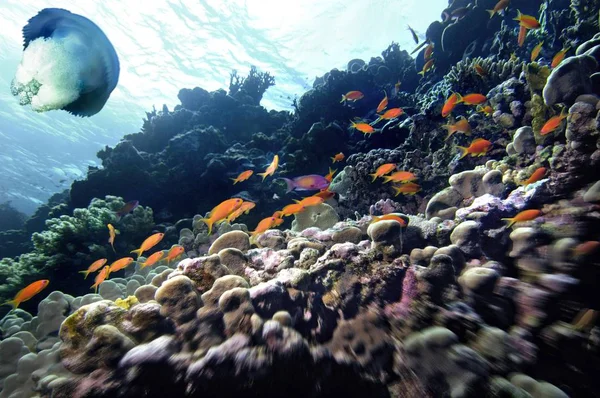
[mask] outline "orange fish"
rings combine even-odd
[[[15,296],[13,300],[7,301],[1,305],[11,305],[15,310],[23,302],[27,301],[42,291],[49,284],[49,280],[39,280],[32,283],[27,286],[19,291]]]
[[[477,107],[477,111],[483,113],[487,116],[491,116],[495,110],[489,105],[482,106],[480,105]]]
[[[335,196],[335,192],[330,191],[326,189],[327,190],[323,190],[314,195],[313,196],[322,198],[325,201]]]
[[[264,232],[273,227],[273,225],[277,222],[275,217],[267,217],[260,221],[256,227],[254,231],[250,231],[250,235],[254,236]]]
[[[500,12],[506,9],[510,3],[510,0],[500,0],[495,6],[492,10],[487,10],[490,15],[490,18],[492,18],[495,14]]]
[[[275,211],[272,216],[274,218],[281,218],[282,216],[282,211],[278,210],[279,211]]]
[[[208,227],[208,234],[210,235],[212,232],[212,226],[216,223],[227,218],[230,214],[239,208],[242,204],[243,200],[239,198],[233,198],[224,201],[212,209],[210,213],[208,218],[202,218],[200,221],[204,222]]]
[[[420,75],[424,77],[425,73],[426,73],[430,70],[431,70],[434,65],[434,59],[429,59],[424,65],[422,71],[418,73]]]
[[[97,294],[98,289],[99,285],[105,281],[108,276],[110,272],[110,266],[106,266],[96,275],[95,279],[95,283],[91,286],[91,288],[95,289],[95,293]]]
[[[357,123],[351,120],[351,124],[350,128],[354,128],[358,130],[364,134],[370,134],[376,132],[376,131],[372,126],[367,123],[361,122]]]
[[[278,166],[279,159],[278,155],[275,155],[271,163],[267,168],[264,173],[258,173],[258,175],[262,176],[262,177],[263,182],[265,178],[270,175],[273,175],[276,170]]]
[[[564,119],[567,118],[568,114],[566,111],[566,108],[563,108],[560,114],[552,117],[544,124],[540,131],[540,135],[544,136],[552,132],[558,128],[561,124]]]
[[[408,182],[408,183],[400,185],[401,186],[393,186],[394,191],[396,192],[394,196],[398,196],[401,193],[405,195],[414,195],[422,189],[419,185],[412,182]]]
[[[547,171],[545,167],[540,167],[534,171],[528,179],[520,183],[525,186],[536,182],[540,180],[545,176],[546,172]]]
[[[337,169],[333,170],[330,168],[329,167],[329,172],[324,178],[329,182],[331,182],[335,173],[337,172]]]
[[[379,104],[376,110],[376,113],[380,113],[387,107],[388,103],[388,98],[386,93],[384,90],[384,97]]]
[[[342,152],[339,153],[335,155],[336,156],[331,157],[333,163],[340,162],[344,160],[345,156]]]
[[[222,221],[227,221],[228,223],[232,223],[232,222],[243,214],[248,214],[250,210],[254,208],[256,206],[255,203],[248,201],[244,201],[240,207],[227,216],[225,220]]]
[[[350,101],[354,102],[363,98],[364,98],[364,94],[362,92],[358,91],[350,91],[343,95],[342,94],[342,99],[339,103],[347,103],[345,102]]]
[[[460,159],[464,158],[468,153],[473,157],[478,156],[480,157],[485,155],[489,150],[493,144],[491,142],[482,138],[478,138],[473,140],[468,148],[460,146],[457,146],[461,153]]]
[[[151,266],[155,264],[159,261],[161,260],[164,255],[164,251],[158,251],[147,257],[146,261],[142,263],[139,263],[140,267],[140,269],[142,269],[146,267]]]
[[[239,182],[245,181],[251,177],[253,173],[253,170],[246,170],[239,174],[237,178],[231,178],[232,182],[233,180],[233,185],[237,184]]]
[[[284,222],[284,219],[280,218],[275,218],[274,222],[273,220],[273,225],[270,227],[272,228],[276,227],[280,225]]]
[[[119,271],[125,268],[131,264],[134,260],[134,259],[130,257],[125,257],[127,258],[122,258],[112,263],[109,268],[109,273],[111,273]]]
[[[392,182],[401,183],[406,183],[417,179],[417,178],[412,172],[404,171],[397,171],[389,176],[385,176],[384,179],[384,183]]]
[[[393,108],[389,109],[383,114],[378,117],[378,119],[371,123],[371,125],[375,125],[377,123],[382,120],[389,120],[394,119],[400,116],[404,113],[403,109],[399,108]]]
[[[86,279],[89,274],[95,272],[99,269],[105,264],[106,264],[107,260],[106,258],[102,258],[102,259],[97,260],[90,265],[87,270],[81,271],[78,272],[84,274],[84,279]]]
[[[481,94],[476,93],[473,93],[462,96],[462,102],[466,105],[478,105],[483,103],[487,101],[487,97]]]
[[[446,138],[446,140],[450,138],[454,133],[459,132],[469,135],[471,134],[471,127],[467,119],[464,118],[460,118],[455,124],[449,125],[443,125],[442,127],[446,128],[448,132],[448,134]]]
[[[456,93],[452,93],[445,102],[441,113],[443,117],[448,117],[453,110],[456,106],[458,104],[462,102],[462,97],[460,94]]]
[[[171,261],[176,259],[183,254],[185,250],[184,247],[183,247],[179,245],[175,245],[170,249],[166,258],[167,262],[168,265]]]
[[[424,55],[424,60],[427,61],[431,59],[433,53],[434,45],[435,44],[431,43],[425,48]]]
[[[553,57],[551,64],[551,67],[554,68],[558,66],[564,59],[566,54],[569,50],[569,48],[565,48],[561,50]]]
[[[531,53],[531,62],[534,62],[538,57],[541,51],[543,46],[543,42],[540,42],[539,44],[534,47]]]
[[[299,201],[296,200],[295,202],[300,205],[304,207],[316,206],[324,202],[324,199],[318,196],[314,196],[306,197]]]
[[[148,251],[149,250],[157,244],[163,239],[164,235],[163,233],[155,233],[146,239],[142,244],[139,249],[131,251],[131,253],[137,253],[138,257],[139,258],[144,251]]]
[[[107,225],[109,232],[109,237],[108,241],[110,244],[113,250],[113,252],[117,253],[116,252],[114,248],[114,243],[116,235],[117,234],[119,234],[119,231],[115,229],[113,225],[109,223]]]
[[[286,206],[282,209],[281,214],[282,217],[286,216],[290,216],[301,212],[306,209],[305,208],[304,206],[298,203],[294,203]]]
[[[518,35],[518,46],[521,47],[522,47],[525,41],[527,33],[527,28],[523,26],[520,26],[519,32]]]
[[[476,64],[475,63],[474,68],[476,72],[479,76],[484,77],[487,75],[487,72],[480,64]]]
[[[519,22],[521,27],[523,27],[527,29],[536,29],[540,28],[540,24],[536,17],[528,15],[522,14],[518,9],[517,12],[518,13],[517,17],[513,19]]]
[[[396,164],[392,163],[387,163],[380,166],[376,169],[375,173],[369,174],[369,175],[373,177],[372,182],[373,182],[379,177],[381,177],[391,172],[392,171],[396,168]]]
[[[301,212],[305,210],[304,206],[298,203],[292,203],[294,204],[287,205],[281,210],[279,219],[280,218],[281,218],[293,215]]]
[[[390,213],[380,216],[376,216],[372,217],[372,219],[371,223],[373,223],[386,220],[393,220],[399,222],[402,227],[406,227],[407,225],[407,221],[401,216],[394,213]]]
[[[594,254],[600,247],[600,242],[598,241],[587,241],[578,245],[574,248],[573,249],[573,253],[577,256],[586,256],[592,254]]]
[[[502,218],[502,220],[507,221],[509,222],[507,226],[507,228],[509,228],[514,224],[517,222],[521,222],[530,221],[540,216],[543,213],[539,210],[531,209],[532,210],[528,210],[522,211],[512,218]]]

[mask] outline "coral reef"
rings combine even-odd
[[[0,260],[0,298],[10,299],[21,286],[42,276],[50,278],[51,288],[0,319],[0,396],[100,397],[132,396],[313,397],[535,397],[596,396],[600,385],[594,376],[600,364],[597,283],[599,279],[600,182],[594,171],[600,169],[600,38],[595,25],[600,5],[590,1],[512,0],[509,9],[491,16],[485,11],[495,8],[497,0],[454,1],[425,32],[434,67],[416,79],[424,66],[426,46],[414,59],[394,42],[378,58],[349,60],[346,70],[333,69],[315,80],[313,87],[294,102],[294,113],[266,111],[259,102],[275,78],[252,67],[247,78],[231,73],[229,90],[182,89],[177,108],[148,112],[141,131],[99,152],[103,168],[90,168],[87,178],[72,185],[67,197],[59,195],[1,245],[22,255]],[[138,246],[152,231],[166,234],[157,250],[183,247],[182,257],[144,267],[145,256],[121,274],[110,275],[93,295],[74,275],[100,257],[113,258]],[[316,201],[276,226],[259,230],[258,221],[306,195],[302,192],[286,192],[278,176],[325,175],[329,167],[338,168],[323,204]],[[218,222],[210,235],[203,219],[209,210],[229,197],[254,202],[257,207],[233,222]],[[541,27],[527,32],[523,46],[518,45],[515,9],[539,17]],[[244,170],[262,171],[278,154],[280,161],[276,174],[261,181],[258,177],[233,185],[229,179]],[[390,166],[418,184],[418,192],[400,192],[407,181],[390,183],[375,174],[380,166]],[[389,108],[402,107],[401,116],[379,123],[375,110],[386,92]],[[481,98],[478,104],[458,103],[445,118],[441,114],[452,92]],[[117,222],[115,212],[125,204],[121,197],[105,196],[110,192],[143,204]],[[377,130],[363,135],[350,122],[359,117]],[[108,222],[120,229],[113,254],[108,241]],[[449,126],[462,120],[470,130],[448,136]],[[339,102],[341,95],[359,89],[362,99]],[[20,237],[32,234],[33,249],[25,251]],[[569,46],[564,61],[551,62],[556,52]],[[341,151],[346,157],[332,167],[330,158]],[[486,150],[478,152],[475,139],[486,139]],[[540,53],[532,59],[531,51],[541,41]],[[165,187],[175,187],[176,193],[164,194]]]
[[[120,197],[108,196],[103,200],[94,198],[87,208],[74,209],[73,215],[64,215],[46,220],[46,230],[32,234],[33,250],[14,259],[6,258],[0,260],[0,301],[4,302],[10,298],[19,290],[19,286],[26,284],[44,275],[52,279],[52,288],[81,294],[87,291],[88,287],[72,279],[72,275],[78,271],[83,270],[98,258],[114,258],[114,254],[108,242],[107,223],[114,223],[121,233],[115,243],[115,250],[126,253],[135,248],[154,227],[153,212],[149,207],[138,206],[131,214],[124,217],[117,223],[115,212],[124,206],[124,202]],[[24,305],[29,305],[35,308],[35,301]]]

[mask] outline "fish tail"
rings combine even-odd
[[[17,308],[19,304],[16,300],[10,300],[0,304],[3,305],[11,305],[13,308],[13,310]]]
[[[463,103],[464,101],[463,97],[459,93],[455,93],[457,98],[456,103],[456,104]]]
[[[485,10],[490,14],[490,18],[492,18],[494,16],[495,12],[493,9],[491,10]]]
[[[520,10],[517,9],[517,16],[518,17],[514,18],[514,20],[519,21],[521,20],[522,14],[520,11]]]
[[[233,181],[233,185],[237,184],[239,181],[238,182],[237,178],[231,178],[229,179]]]
[[[385,176],[383,177],[384,179],[384,183],[387,183],[391,181],[392,179],[393,178],[389,176]]]
[[[461,159],[468,155],[468,149],[466,147],[458,146],[456,147],[460,150],[460,155],[459,159]]]
[[[139,259],[139,256],[140,258],[142,252],[143,252],[142,248],[134,250],[133,250],[129,253],[136,253]]]
[[[344,103],[347,99],[345,95],[342,95],[342,99],[341,99],[340,103]]]
[[[506,227],[507,228],[509,228],[513,226],[516,221],[515,222],[514,218],[502,218],[503,221],[508,221],[508,223]]]
[[[212,231],[212,227],[214,222],[211,220],[207,218],[202,218],[200,221],[204,222],[208,227],[208,235],[211,235]]]
[[[114,253],[116,254],[116,251],[114,247],[114,243],[111,243],[111,246]]]
[[[285,181],[286,185],[286,193],[288,193],[294,190],[295,186],[294,182],[290,179],[286,178],[280,178]]]
[[[424,77],[425,71],[421,70],[423,71],[418,72],[418,74],[422,76],[423,77]]]
[[[372,182],[374,182],[377,178],[377,177],[376,173],[372,173],[374,174],[370,174],[368,175],[372,176]]]
[[[259,176],[262,176],[262,181],[264,181],[268,174],[269,173],[266,172],[262,173],[258,173]]]
[[[88,277],[89,273],[89,271],[87,270],[83,270],[85,271],[80,271],[78,272],[84,274],[84,280]]]

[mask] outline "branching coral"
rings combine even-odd
[[[268,88],[275,85],[275,78],[267,72],[259,72],[255,66],[251,66],[250,72],[247,77],[240,77],[234,69],[230,74],[229,95],[234,96],[239,93],[242,93],[252,98],[254,105],[259,105],[264,94]]]
[[[120,197],[108,196],[103,200],[95,198],[87,208],[74,209],[72,216],[64,215],[46,221],[47,229],[40,233],[34,233],[32,237],[34,248],[32,252],[21,255],[16,260],[7,258],[0,261],[0,302],[10,297],[26,283],[35,279],[42,274],[51,281],[54,289],[68,285],[70,279],[65,280],[61,275],[71,275],[77,270],[83,269],[93,261],[99,258],[115,258],[107,241],[108,237],[107,223],[113,223],[121,233],[114,246],[118,253],[127,253],[142,241],[151,231],[154,224],[152,208],[139,206],[129,215],[125,216],[118,222],[115,214],[125,203]],[[81,284],[76,283],[74,287],[69,286],[68,291],[82,290]]]

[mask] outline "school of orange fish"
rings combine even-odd
[[[326,187],[315,194],[295,201],[261,220],[250,234],[252,243],[258,235],[283,223],[285,217],[301,213],[311,206],[316,206],[336,195]],[[206,218],[200,219],[208,226],[208,235],[212,233],[213,226],[225,222],[231,223],[243,214],[247,214],[255,207],[255,203],[237,198],[232,198],[222,202],[212,209]],[[413,181],[419,179],[410,171],[396,171],[396,164],[388,163],[380,166],[371,174],[373,183],[377,178],[382,178],[384,183],[394,182],[398,185],[392,185],[396,197],[400,194],[413,195],[420,191],[421,187]],[[390,121],[397,119],[405,113],[401,107],[387,109],[389,100],[386,92],[375,111],[377,117],[372,123],[360,118],[350,121],[350,129],[355,129],[367,136],[382,131],[373,127],[383,120]],[[449,118],[457,105],[476,106],[476,111],[491,116],[494,112],[485,95],[476,92],[462,95],[453,92],[446,100],[441,110],[441,117]],[[105,265],[108,260],[104,258],[95,261],[83,272],[85,280],[89,274],[97,272],[94,283],[91,287],[96,293],[99,286],[108,279],[110,274],[124,269],[136,262],[132,257],[124,257],[115,261],[110,265]],[[17,293],[14,299],[2,304],[12,305],[15,310],[20,304],[32,298],[48,286],[50,280],[38,280],[25,287]],[[184,254],[184,247],[175,244],[165,255],[165,251],[158,251],[148,256],[144,262],[138,263],[141,268],[151,266],[163,261],[169,263]],[[518,10],[514,20],[519,22],[518,46],[523,47],[529,30],[540,29],[540,24],[535,16],[525,15]],[[408,28],[418,46],[413,53],[425,46],[423,68],[418,74],[424,77],[426,73],[435,68],[434,55],[434,44],[427,40],[420,44],[418,37],[410,25]],[[461,159],[468,155],[475,157],[485,156],[492,147],[492,142],[482,138],[475,138],[468,147],[457,146]],[[446,141],[457,132],[470,136],[472,129],[466,117],[461,116],[451,124],[442,125],[448,132]],[[548,119],[539,132],[543,136],[558,130],[567,115],[566,108],[562,108],[561,113]],[[509,227],[518,222],[530,221],[542,215],[541,210],[532,209],[522,211],[513,217],[504,219]],[[149,251],[163,239],[164,234],[156,233],[144,240],[139,249],[132,251],[139,258],[145,252]],[[354,103],[364,98],[364,94],[356,89],[342,95],[341,104]],[[398,214],[393,213],[380,216],[374,216],[372,222],[387,220],[395,220],[405,227],[409,221]],[[541,180],[546,174],[546,168],[540,166],[520,185],[527,185]],[[492,10],[488,10],[491,19],[495,14],[506,13],[511,0],[500,0]],[[258,173],[264,180],[275,173],[279,164],[279,158],[276,154],[271,163],[263,173]],[[564,60],[569,48],[564,48],[553,57],[550,66],[555,68]],[[576,252],[594,250],[600,246],[600,242],[592,241],[583,243],[576,248]],[[245,170],[232,180],[234,185],[246,181],[254,174],[254,170]],[[114,228],[112,224],[108,224],[109,236],[108,241],[114,252],[114,241],[119,231]],[[543,47],[542,41],[532,49],[530,60],[535,63]],[[300,183],[308,187],[314,186],[313,176],[303,176]],[[488,72],[477,63],[474,67],[475,72],[484,79]],[[342,152],[331,157],[332,163],[342,162],[345,158]],[[336,171],[330,168],[328,173],[324,178],[330,183]],[[449,18],[461,18],[464,13],[457,10]],[[394,85],[394,95],[400,91],[400,81]],[[124,214],[130,210],[125,208]]]

